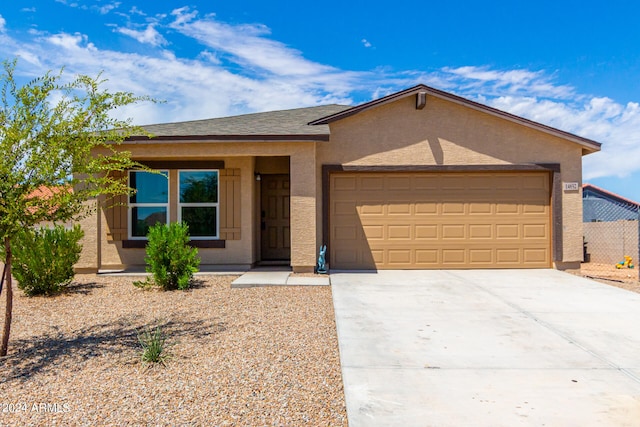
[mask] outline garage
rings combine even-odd
[[[329,199],[330,267],[336,269],[536,268],[551,268],[551,233],[550,172],[528,171],[510,172],[348,172],[331,174]]]

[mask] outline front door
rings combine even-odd
[[[265,261],[286,260],[290,260],[290,179],[289,175],[281,174],[276,175],[261,175],[261,259]]]

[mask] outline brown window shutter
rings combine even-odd
[[[126,240],[128,236],[128,223],[127,200],[127,195],[120,195],[113,197],[108,197],[105,208],[105,214],[107,225],[107,241],[110,242]],[[127,179],[127,172],[114,171],[111,175],[115,178]]]
[[[240,176],[240,169],[222,169],[219,171],[220,195],[219,203],[220,211],[220,239],[225,240],[240,240],[241,223],[240,225],[241,213]]]

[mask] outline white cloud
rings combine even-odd
[[[369,48],[373,47],[372,46],[372,45],[368,40],[363,38],[361,41],[361,43],[362,43],[364,47]]]
[[[101,70],[110,90],[124,90],[165,100],[165,104],[145,104],[122,111],[122,117],[134,117],[136,123],[141,124],[198,119],[251,112],[333,103],[347,104],[372,99],[421,83],[454,93],[521,116],[602,142],[603,151],[584,158],[584,179],[611,176],[624,176],[640,170],[640,107],[637,103],[621,104],[611,99],[579,93],[574,87],[556,82],[558,77],[541,70],[501,70],[483,66],[473,66],[427,70],[397,70],[381,67],[364,72],[356,72],[309,60],[299,51],[273,38],[268,27],[258,24],[232,24],[220,21],[213,15],[200,17],[197,11],[185,7],[174,10],[166,16],[156,15],[150,20],[139,8],[128,12],[144,22],[128,22],[129,27],[115,30],[145,43],[164,48],[135,53],[110,50],[96,45],[88,35],[79,33],[48,34],[33,30],[17,39],[7,30],[5,20],[0,15],[0,57],[20,56],[19,72],[30,77],[66,66],[65,74],[81,73],[96,76]],[[195,57],[184,57],[181,50],[174,50],[169,42],[176,32],[200,46]]]
[[[96,6],[96,10],[97,9],[99,13],[104,15],[107,14],[113,10],[118,8],[121,4],[121,2],[115,2],[113,3],[108,4],[101,6]]]
[[[185,8],[173,10],[172,14],[176,19],[170,26],[181,33],[198,41],[202,44],[216,50],[224,52],[235,62],[250,67],[255,67],[260,70],[282,76],[319,75],[338,70],[332,67],[307,60],[299,51],[288,47],[282,43],[268,38],[270,31],[266,26],[259,24],[252,24],[232,25],[217,21],[211,16],[196,20],[197,12]]]
[[[455,68],[444,68],[442,71],[448,74],[454,79],[459,79],[463,89],[468,90],[476,90],[481,89],[483,93],[494,95],[509,93],[510,94],[522,93],[526,94],[532,92],[548,97],[561,98],[567,98],[575,96],[574,90],[570,86],[554,84],[550,77],[541,71],[533,71],[521,69],[513,70],[493,70],[487,67],[466,66]]]
[[[166,45],[167,41],[155,28],[154,24],[149,24],[145,30],[140,31],[127,28],[116,28],[115,32],[116,31],[120,33],[131,37],[135,39],[139,42],[143,44],[149,44],[153,46],[159,46]]]
[[[133,15],[146,16],[146,14],[137,7],[135,5],[130,8],[129,13]]]
[[[86,49],[86,50],[95,51],[97,50],[93,44],[88,41],[88,36],[78,33],[72,34],[60,33],[47,37],[46,39],[49,43],[53,45],[61,48],[67,51],[78,51]]]
[[[22,12],[36,12],[36,8],[34,7],[25,7],[20,10]]]
[[[79,8],[85,10],[87,9],[87,6],[83,5],[81,5],[77,2],[71,2],[67,0],[54,0],[58,3],[60,3],[73,8]]]

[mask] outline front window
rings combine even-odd
[[[219,199],[218,170],[190,170],[188,171],[179,171],[179,187],[178,220],[186,223],[189,227],[189,233],[192,238],[218,238],[218,203]]]
[[[168,180],[168,171],[161,171],[160,174],[141,171],[129,171],[129,186],[137,191],[129,197],[129,230],[131,238],[143,238],[148,234],[149,228],[157,223],[168,224],[168,205],[169,201]]]

